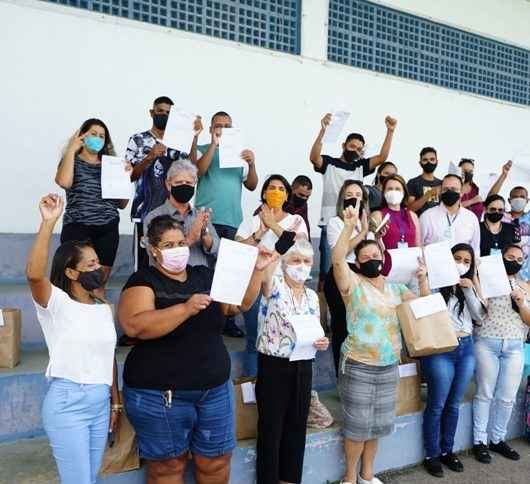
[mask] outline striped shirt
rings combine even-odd
[[[66,199],[67,203],[63,221],[63,225],[74,223],[79,223],[85,225],[104,225],[112,222],[119,218],[118,209],[120,201],[107,199],[102,199],[101,184],[101,164],[94,164],[88,163],[76,157],[74,161],[74,177],[72,186],[66,190]]]

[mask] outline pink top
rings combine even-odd
[[[477,217],[480,222],[484,211],[484,205],[481,201],[480,203],[476,203],[467,207],[466,208],[474,213]],[[472,183],[470,191],[466,194],[462,194],[461,202],[464,202],[473,198],[479,194],[479,190],[476,184]]]
[[[383,240],[386,249],[397,249],[399,241],[408,243],[408,247],[416,247],[416,228],[408,209],[402,208],[398,212],[389,208],[382,208],[381,210],[383,217],[387,214],[390,214],[390,220],[387,226],[388,228]]]

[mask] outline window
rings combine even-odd
[[[293,54],[300,54],[300,34],[301,0],[43,0],[49,2],[81,8],[108,15],[118,16],[171,28],[202,34]]]
[[[330,0],[328,43],[328,59],[335,62],[406,78],[525,105],[530,105],[530,51],[405,13],[364,0]]]

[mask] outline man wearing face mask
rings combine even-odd
[[[451,247],[458,243],[463,243],[471,245],[476,254],[480,254],[480,229],[478,220],[471,210],[462,207],[460,202],[463,183],[459,175],[449,174],[444,177],[442,181],[440,198],[442,203],[424,212],[420,218],[420,226],[423,245],[444,241],[448,241]]]
[[[304,175],[299,175],[292,181],[292,193],[284,208],[287,213],[294,215],[300,215],[304,220],[307,229],[308,239],[311,240],[310,235],[310,226],[308,218],[308,206],[307,204],[312,192],[313,187],[311,179]]]
[[[420,153],[420,165],[422,169],[422,174],[409,180],[407,184],[407,188],[410,196],[408,202],[409,208],[419,216],[427,210],[439,204],[439,200],[440,188],[442,181],[433,175],[438,163],[436,150],[431,147],[424,147]]]
[[[200,118],[196,119],[194,127],[194,137],[190,150],[190,155],[175,149],[169,148],[162,142],[173,102],[168,96],[162,96],[155,99],[149,112],[152,119],[152,125],[149,130],[132,135],[129,140],[126,151],[125,158],[132,166],[131,181],[136,182],[136,190],[130,216],[135,224],[134,244],[135,264],[136,269],[148,266],[148,257],[147,253],[140,243],[143,235],[143,220],[148,213],[162,204],[168,198],[165,183],[166,174],[172,162],[181,159],[192,158],[202,126]]]
[[[188,160],[174,161],[169,169],[166,180],[166,188],[169,193],[168,197],[162,205],[148,213],[144,219],[144,234],[146,232],[150,222],[156,217],[163,215],[169,215],[181,224],[185,232],[190,252],[189,266],[203,265],[212,268],[216,258],[219,246],[219,238],[210,220],[210,210],[203,208],[197,209],[189,203],[193,197],[197,181],[197,168]],[[151,266],[154,262],[151,256],[149,259]]]
[[[322,155],[322,141],[326,131],[332,120],[332,115],[328,113],[321,119],[321,127],[311,149],[310,160],[315,171],[323,175],[323,190],[321,214],[319,225],[322,229],[320,241],[320,274],[319,278],[322,286],[331,265],[331,250],[327,242],[326,226],[330,218],[336,216],[336,203],[339,192],[345,181],[349,179],[363,181],[364,177],[374,172],[376,168],[387,160],[390,152],[394,132],[397,125],[397,120],[389,116],[385,117],[386,135],[379,153],[369,158],[364,157],[365,138],[359,133],[350,133],[342,144],[342,155],[338,158],[327,155]]]

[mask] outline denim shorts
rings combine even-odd
[[[123,385],[124,402],[128,417],[136,432],[141,457],[150,460],[165,460],[179,457],[188,451],[209,458],[214,458],[231,452],[236,446],[235,435],[234,398],[232,382],[229,380],[223,384],[208,390],[188,391],[173,391],[170,403],[164,391],[133,388]]]

